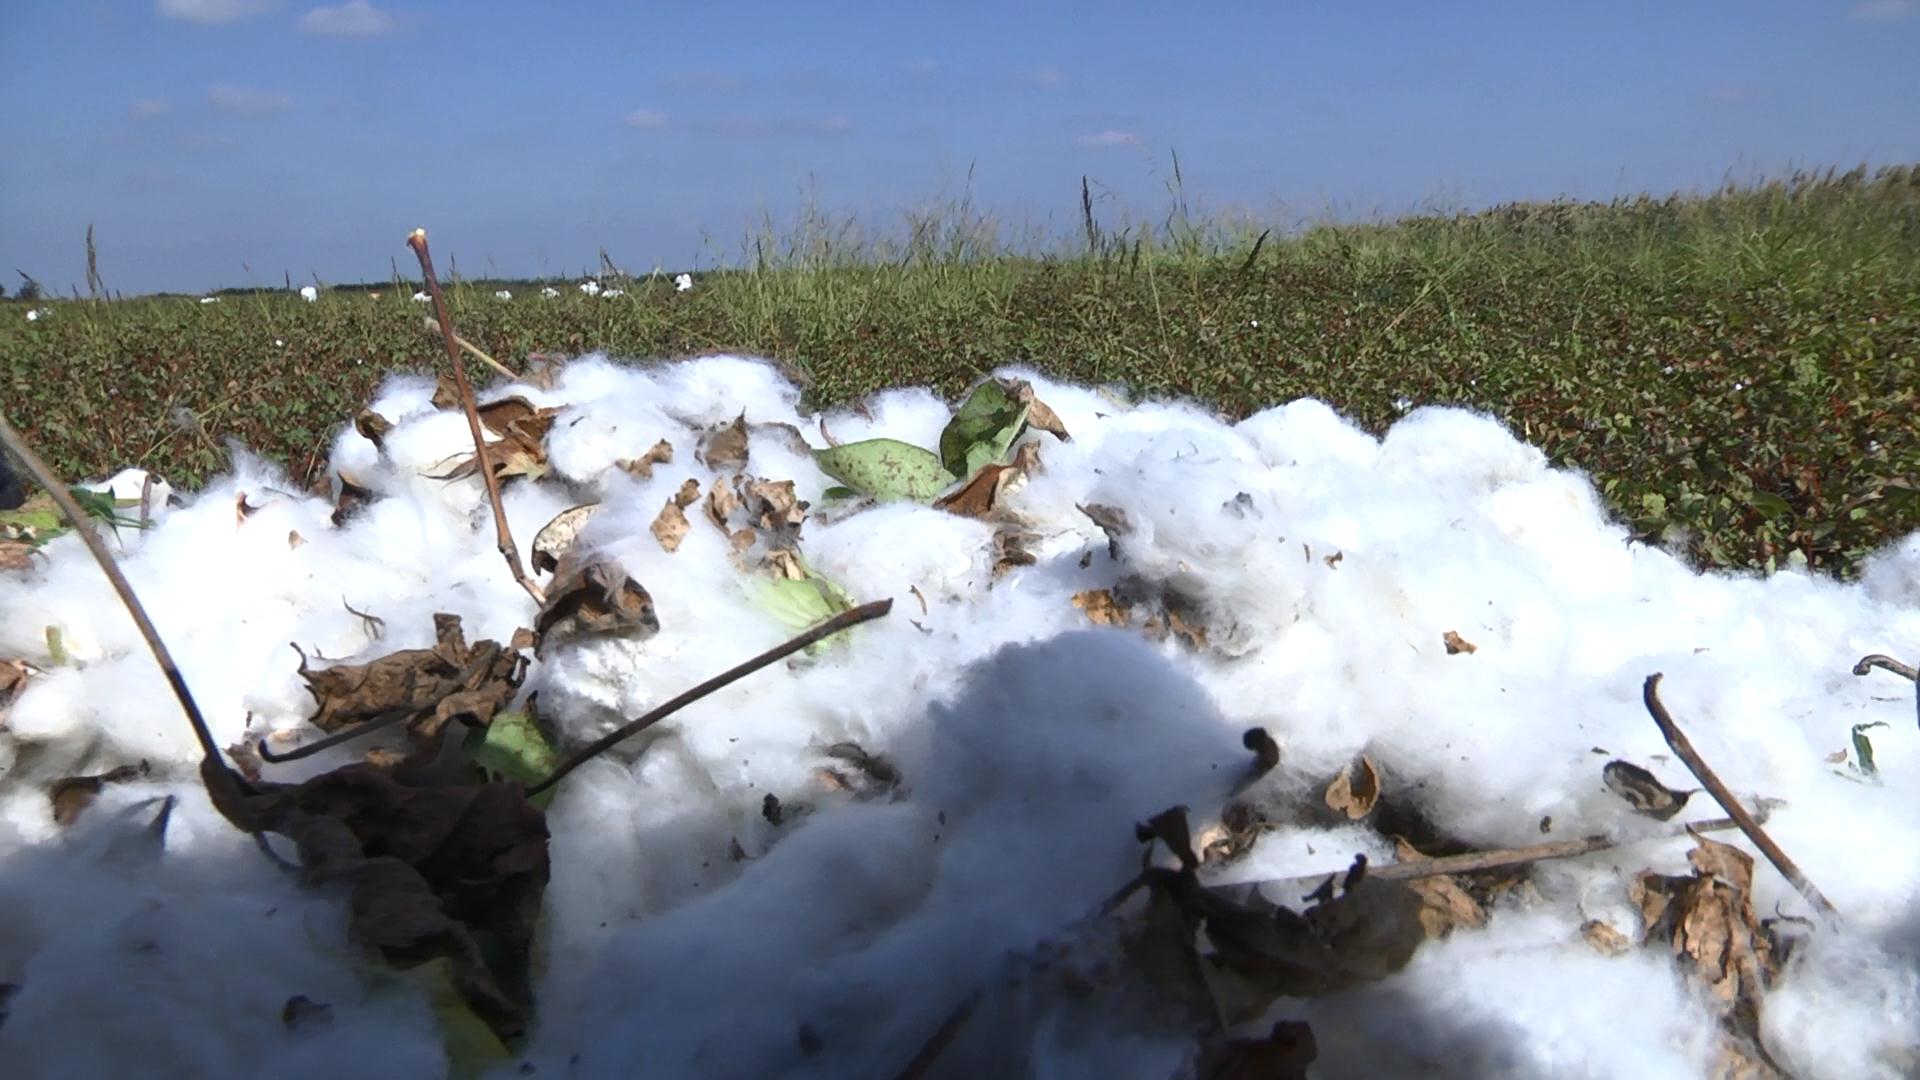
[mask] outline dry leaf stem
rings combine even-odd
[[[494,515],[498,536],[497,548],[507,562],[516,582],[541,606],[545,603],[544,593],[526,572],[511,534],[501,499],[499,479],[494,472],[484,436],[474,393],[467,377],[448,308],[432,265],[425,229],[416,229],[406,241],[417,256],[429,294],[433,302],[443,341],[451,364],[476,451],[476,457]]]
[[[1884,669],[1910,681],[1920,682],[1920,670],[1885,654],[1871,654],[1861,658],[1852,669],[1856,676],[1865,675],[1874,668]]]
[[[1832,918],[1838,918],[1837,910],[1733,795],[1724,783],[1699,755],[1658,697],[1657,688],[1663,676],[1655,672],[1646,679],[1643,692],[1644,703],[1671,749],[1693,773],[1703,786],[1728,813],[1747,837],[1802,894],[1814,907]]]
[[[892,599],[865,604],[841,613],[821,625],[701,683],[602,737],[570,757],[545,778],[526,789],[527,798],[532,798],[552,787],[572,771],[611,747],[688,705],[756,671],[848,628],[886,615],[891,609]]]
[[[452,336],[459,347],[469,353],[501,375],[512,380],[517,380],[521,377],[509,368],[456,332]],[[440,325],[435,318],[424,318],[423,323],[430,332],[440,332]]]

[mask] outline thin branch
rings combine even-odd
[[[189,721],[206,757],[224,763],[216,742],[181,673],[113,556],[99,536],[89,516],[70,495],[65,484],[26,443],[23,437],[8,421],[4,413],[0,413],[0,441],[19,458],[27,470],[52,498],[80,536],[125,606],[167,678]]]
[[[452,337],[458,346],[506,378],[513,380],[521,379],[519,375],[460,335],[456,332]],[[435,318],[423,317],[423,323],[430,332],[440,332],[440,326]]]
[[[1852,669],[1854,676],[1864,676],[1875,668],[1884,669],[1910,681],[1920,682],[1920,670],[1884,654],[1872,654],[1861,658]]]
[[[915,1056],[896,1076],[896,1080],[918,1080],[927,1075],[933,1064],[959,1034],[984,995],[976,989],[949,1013],[942,1023],[929,1037]]]
[[[1659,699],[1657,689],[1663,675],[1655,672],[1646,679],[1643,692],[1644,703],[1673,752],[1686,764],[1703,786],[1729,814],[1747,837],[1802,894],[1816,908],[1832,918],[1838,919],[1838,911],[1738,801],[1727,787],[1700,756]]]
[[[190,724],[203,752],[199,774],[215,808],[234,825],[257,836],[260,829],[246,798],[254,791],[226,762],[179,669],[117,563],[100,538],[89,516],[78,506],[63,483],[0,412],[0,444],[11,450],[65,514],[111,583],[165,675]]]
[[[403,710],[395,710],[387,715],[376,718],[333,733],[320,740],[300,746],[283,754],[272,751],[264,738],[256,742],[256,751],[263,761],[276,764],[302,759],[389,727],[406,719],[410,714]]]
[[[884,616],[891,610],[892,599],[866,604],[841,613],[825,623],[696,686],[599,739],[573,755],[542,780],[527,788],[526,794],[530,799],[552,787],[572,771],[611,747],[688,705],[754,672],[850,627]]]
[[[476,457],[494,515],[497,531],[497,548],[507,562],[515,580],[538,604],[545,606],[544,592],[527,574],[511,534],[501,499],[499,478],[494,473],[478,413],[475,395],[467,378],[446,302],[433,268],[425,229],[416,229],[406,241],[416,254],[438,319],[442,340],[451,364],[476,451]]]
[[[1600,836],[1439,857],[1416,859],[1367,867],[1367,877],[1385,880],[1403,881],[1517,866],[1545,860],[1576,857],[1631,844],[1682,837],[1691,832],[1722,831],[1739,827],[1738,821],[1729,817],[1680,824],[1652,835],[1618,838]],[[1308,886],[1349,872],[1344,869],[1234,884],[1262,889]],[[1756,820],[1764,821],[1774,803],[1770,800],[1762,800]]]

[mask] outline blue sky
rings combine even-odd
[[[280,283],[283,271],[330,281],[384,278],[409,229],[424,224],[467,274],[570,274],[593,266],[603,245],[621,266],[682,268],[737,257],[743,232],[764,213],[790,218],[811,190],[825,207],[883,227],[914,205],[971,191],[1003,219],[1067,229],[1076,221],[1079,177],[1092,177],[1105,214],[1164,212],[1171,150],[1180,154],[1189,199],[1207,208],[1247,208],[1277,222],[1539,197],[1685,189],[1789,167],[1920,161],[1920,1],[1550,4],[815,3],[522,4],[360,0],[329,6],[288,0],[11,0],[0,12],[0,126],[0,270],[24,269],[59,289],[84,279],[82,239],[93,222],[107,284],[126,292]]]

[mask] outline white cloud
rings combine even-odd
[[[629,113],[625,119],[626,126],[642,130],[660,130],[668,126],[670,119],[669,114],[662,110],[647,108],[639,108]]]
[[[1143,145],[1143,141],[1139,135],[1133,132],[1119,129],[1108,129],[1080,136],[1074,141],[1081,147],[1094,148],[1138,147]]]
[[[1036,68],[1027,72],[1025,77],[1027,81],[1036,86],[1045,87],[1056,87],[1064,85],[1067,81],[1065,74],[1056,68],[1048,66]]]
[[[399,21],[390,13],[378,9],[368,0],[351,0],[335,7],[318,7],[310,10],[299,19],[298,28],[304,33],[326,36],[368,38],[382,37],[396,32],[400,27]]]
[[[1896,21],[1908,17],[1913,11],[1915,6],[1912,0],[1863,0],[1849,8],[1848,17],[1851,21],[1880,23]]]
[[[209,25],[219,25],[238,21],[264,14],[281,6],[279,0],[157,0],[156,11],[163,17]]]
[[[170,112],[171,106],[169,102],[159,99],[142,99],[132,102],[129,108],[130,114],[136,117],[156,117]]]
[[[239,115],[265,115],[290,108],[293,103],[290,97],[281,93],[223,83],[214,83],[208,89],[207,100],[210,105],[221,111]]]

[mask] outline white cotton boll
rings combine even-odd
[[[308,302],[316,302],[318,298],[318,289],[314,286],[309,285],[300,287],[299,294],[302,299]]]
[[[834,410],[825,414],[826,427],[833,437],[843,444],[875,438],[891,438],[937,451],[939,434],[952,417],[952,409],[936,395],[923,388],[886,390],[867,401],[864,414],[851,410]]]
[[[1491,417],[1456,408],[1424,407],[1394,425],[1382,441],[1378,468],[1391,472],[1402,472],[1456,485],[1463,495],[1481,494],[1507,484],[1533,479],[1546,470],[1546,456],[1538,449],[1516,441],[1503,425]]]
[[[1874,937],[1852,932],[1811,934],[1767,996],[1761,1024],[1768,1048],[1793,1075],[1822,1080],[1888,1080],[1910,1076],[1920,1063],[1914,1033],[1920,1030],[1920,924],[1909,915],[1904,926]]]
[[[1256,445],[1263,460],[1270,466],[1311,466],[1337,463],[1349,469],[1371,468],[1379,453],[1379,442],[1338,415],[1326,403],[1313,399],[1299,399],[1287,404],[1264,410],[1242,421],[1237,428]]]
[[[91,726],[96,720],[88,714],[87,681],[77,668],[59,666],[34,678],[15,697],[6,714],[7,728],[14,739],[30,743],[63,740]]]
[[[960,598],[984,588],[991,579],[993,525],[914,504],[897,504],[877,507],[837,523],[814,529],[808,539],[809,561],[817,570],[862,599],[895,598],[898,605],[918,608],[909,591],[916,586],[927,599]]]

